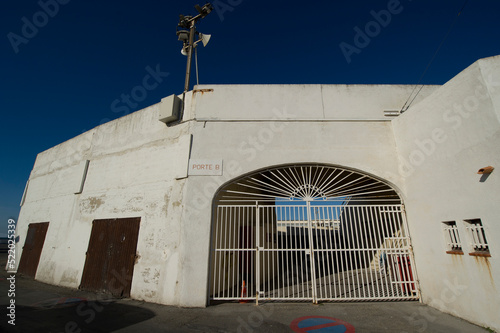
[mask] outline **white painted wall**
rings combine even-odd
[[[353,168],[385,179],[400,188],[403,184],[398,169],[399,162],[390,120],[383,116],[384,108],[395,109],[403,105],[410,92],[410,88],[405,86],[279,86],[221,86],[198,86],[200,92],[194,91],[195,106],[193,116],[196,120],[192,126],[193,143],[191,154],[191,159],[221,159],[224,164],[223,176],[190,176],[186,188],[186,218],[183,222],[188,232],[183,240],[184,266],[184,287],[181,292],[186,306],[199,306],[205,304],[208,293],[207,286],[209,267],[209,259],[212,201],[218,188],[237,177],[270,166],[298,163],[319,163]],[[424,94],[433,90],[437,87],[429,87]],[[354,112],[350,113],[349,98]]]
[[[178,250],[180,243],[183,188],[186,182],[187,168],[191,138],[188,123],[169,128],[158,120],[158,104],[100,126],[77,137],[39,154],[30,178],[26,199],[21,210],[17,232],[21,239],[17,249],[20,258],[29,223],[50,222],[36,277],[40,281],[77,289],[80,283],[93,220],[110,218],[141,217],[139,239],[137,250],[139,258],[134,269],[131,297],[150,301],[182,305],[176,286],[181,274]],[[82,165],[87,160],[91,160],[82,194],[74,194],[82,179]]]
[[[390,121],[383,116],[384,109],[394,109],[403,103],[412,88],[407,86],[272,86],[196,86],[193,104],[189,94],[184,117],[185,123],[169,127],[158,121],[158,104],[100,126],[38,155],[30,180],[26,199],[21,211],[18,233],[21,237],[20,252],[29,223],[50,222],[36,278],[44,282],[77,288],[81,279],[93,219],[142,217],[137,251],[140,257],[135,266],[131,294],[135,298],[160,303],[188,306],[205,306],[207,298],[207,281],[212,198],[220,185],[243,174],[273,165],[302,162],[314,162],[345,166],[374,174],[402,186],[397,170],[398,162]],[[192,176],[185,178],[190,150],[192,159],[223,159],[224,173],[220,177]],[[82,194],[77,195],[86,159],[90,163]],[[424,94],[433,91],[437,87],[428,87]]]
[[[475,173],[481,167],[499,164],[500,87],[488,77],[499,78],[498,58],[480,60],[443,87],[430,86],[424,88],[412,108],[392,122],[383,115],[383,110],[400,110],[414,86],[362,85],[216,85],[198,86],[188,97],[183,123],[168,127],[158,121],[158,104],[96,128],[40,154],[34,166],[18,225],[21,250],[29,223],[51,221],[37,275],[39,281],[77,288],[80,282],[93,219],[105,218],[142,217],[137,251],[140,257],[135,267],[131,294],[133,298],[166,304],[188,306],[204,306],[207,302],[212,200],[219,186],[237,177],[270,166],[298,163],[322,163],[356,169],[384,179],[400,191],[406,203],[424,301],[441,309],[487,326],[494,326],[491,303],[498,302],[497,279],[499,269],[497,260],[499,229],[495,224],[498,214],[498,179],[495,172],[483,183]],[[440,221],[482,217],[491,245],[489,266],[467,255],[458,258],[445,254]],[[193,159],[223,160],[223,176],[186,176],[189,155]],[[452,111],[455,104],[471,103],[477,86],[485,88],[475,111],[469,113]],[[82,162],[91,160],[86,182],[82,194],[74,194],[81,178]],[[438,303],[443,291],[451,287],[448,282],[460,286],[445,293],[451,303]]]
[[[421,102],[393,121],[395,135],[401,162],[400,172],[406,184],[406,206],[419,278],[424,302],[441,310],[461,317],[484,326],[500,330],[497,311],[500,307],[500,264],[498,260],[500,232],[498,221],[500,214],[500,177],[497,169],[483,183],[477,169],[490,165],[500,168],[500,56],[479,60]],[[489,241],[491,258],[469,257],[470,250],[463,219],[481,218]],[[457,221],[465,255],[454,255],[446,254],[445,242],[442,229],[442,221]]]
[[[195,87],[195,99],[193,105],[196,111],[196,118],[200,120],[210,119],[239,120],[251,119],[268,120],[277,118],[313,120],[336,119],[366,120],[370,119],[387,120],[382,111],[387,110],[400,110],[415,87],[408,85],[201,85]],[[417,102],[424,98],[434,91],[439,86],[425,86],[415,101]],[[273,110],[279,110],[278,116]]]

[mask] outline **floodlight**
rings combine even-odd
[[[206,3],[203,7],[202,9],[206,14],[207,15],[213,10],[213,6],[209,3]]]
[[[185,30],[181,30],[177,31],[178,40],[185,42],[187,42],[189,39],[189,31]]]
[[[198,6],[200,5],[195,5],[195,9],[198,11],[201,16],[201,18],[203,18],[209,14],[213,9],[213,7],[209,2],[202,7]]]
[[[201,14],[205,13],[203,12],[203,8],[198,5],[195,5],[195,9]]]
[[[184,28],[190,28],[190,23],[192,19],[192,17],[190,16],[179,15],[179,22],[178,26]]]

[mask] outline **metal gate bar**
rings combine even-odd
[[[216,207],[212,257],[211,288],[210,298],[214,300],[291,300],[334,301],[381,300],[415,300],[419,298],[418,288],[414,273],[414,265],[405,217],[402,205],[341,205],[322,201],[318,203],[313,201],[300,205],[292,201],[292,204],[278,205],[220,205]]]

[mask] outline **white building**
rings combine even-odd
[[[425,86],[409,109],[397,117],[387,117],[383,111],[401,109],[414,87],[398,85],[202,85],[187,94],[182,121],[167,125],[159,120],[159,113],[172,109],[172,98],[96,128],[39,154],[27,185],[18,222],[18,256],[22,255],[19,271],[48,284],[102,291],[163,304],[202,307],[214,300],[265,299],[325,301],[350,300],[417,300],[475,323],[500,330],[498,319],[500,280],[499,248],[500,182],[496,171],[477,174],[480,168],[500,165],[500,56],[479,60],[442,86]]]

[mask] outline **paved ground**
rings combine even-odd
[[[9,297],[10,282],[4,269],[6,258],[5,254],[0,254],[0,305],[2,312],[0,319],[0,332],[141,332],[145,333],[164,332],[293,332],[292,327],[296,327],[295,331],[320,333],[327,332],[352,332],[351,324],[355,332],[463,332],[472,333],[489,331],[416,302],[329,303],[314,305],[307,303],[292,304],[276,303],[269,303],[256,306],[252,304],[225,303],[202,309],[190,309],[165,306],[126,299],[111,299],[102,295],[57,287],[20,277],[15,278],[15,297]],[[15,299],[15,327],[7,322],[11,319],[6,315],[7,307],[11,299]],[[331,317],[339,320],[323,318],[316,317]]]

